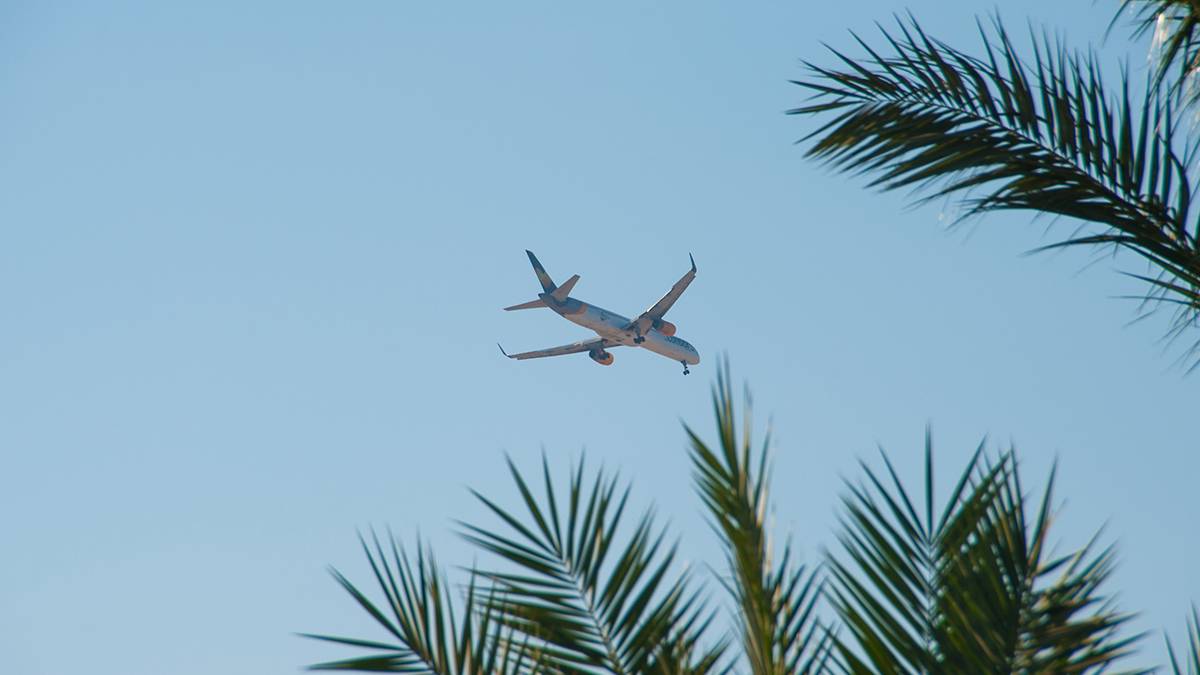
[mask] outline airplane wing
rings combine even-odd
[[[521,360],[557,356],[590,351],[599,348],[609,348],[622,345],[620,343],[597,337],[592,339],[576,342],[561,346],[515,354],[509,354],[500,347],[503,354],[511,359]]]
[[[691,269],[681,277],[663,297],[651,307],[641,314],[638,318],[631,322],[628,328],[635,328],[639,334],[644,334],[649,331],[655,321],[660,320],[680,297],[696,276],[697,267],[690,253]]]

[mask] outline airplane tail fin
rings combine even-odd
[[[561,286],[556,286],[553,281],[532,251],[526,250],[528,256],[538,279],[542,286],[545,293],[550,295],[554,300],[561,303],[567,299],[570,292],[580,279],[580,275],[574,275]],[[547,304],[540,298],[539,299],[505,308],[506,311],[543,307]]]
[[[528,256],[540,283],[546,293],[551,293],[555,291],[557,287],[552,280],[534,254],[530,250],[525,250]]]
[[[531,301],[507,307],[504,308],[504,311],[509,311],[529,309],[547,306],[540,297]]]

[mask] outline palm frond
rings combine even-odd
[[[910,494],[883,453],[886,474],[880,475],[863,463],[866,484],[848,484],[839,539],[845,554],[830,559],[832,601],[849,637],[836,640],[841,669],[848,673],[1103,673],[1131,651],[1140,636],[1124,637],[1118,632],[1129,617],[1116,611],[1100,592],[1113,567],[1112,549],[1094,552],[1091,544],[1064,556],[1052,556],[1049,547],[1053,475],[1036,511],[1031,515],[1011,451],[990,462],[981,443],[941,509],[936,509],[932,440],[927,432],[925,452],[925,487],[918,501]]]
[[[394,538],[390,537],[390,557],[373,531],[370,544],[360,536],[360,541],[384,600],[381,605],[375,603],[336,569],[330,570],[336,581],[395,641],[389,642],[304,633],[304,637],[375,651],[373,655],[317,664],[309,669],[407,673],[435,675],[512,675],[546,671],[539,667],[539,655],[513,636],[512,631],[498,621],[485,598],[480,598],[473,574],[460,611],[455,611],[455,601],[448,596],[445,577],[436,564],[432,554],[418,543],[416,561],[412,560]]]
[[[1113,20],[1113,25],[1125,16],[1131,18],[1134,37],[1141,37],[1148,34],[1152,36],[1151,55],[1155,62],[1154,82],[1156,86],[1165,84],[1170,93],[1178,96],[1185,105],[1191,105],[1200,100],[1200,90],[1195,79],[1200,71],[1200,5],[1190,0],[1121,0],[1120,6]]]
[[[1167,645],[1173,675],[1200,675],[1200,612],[1194,607],[1187,624],[1187,651],[1181,659],[1176,653],[1174,647],[1168,638]]]
[[[1200,310],[1200,226],[1192,215],[1193,182],[1189,172],[1196,149],[1177,134],[1178,120],[1170,98],[1151,86],[1136,100],[1126,79],[1114,92],[1106,87],[1094,55],[1069,52],[1061,43],[1034,35],[1032,58],[1021,58],[999,19],[991,32],[981,28],[982,56],[972,56],[931,38],[913,19],[892,31],[880,29],[888,49],[880,54],[855,36],[867,56],[857,59],[832,51],[840,66],[828,68],[807,63],[812,77],[795,83],[814,93],[811,102],[788,113],[822,117],[821,127],[802,140],[813,141],[806,154],[843,171],[875,174],[870,184],[888,190],[900,188],[926,189],[926,200],[956,195],[964,199],[964,217],[991,211],[1016,209],[1075,219],[1100,227],[1041,249],[1069,246],[1116,247],[1140,255],[1154,271],[1147,299],[1172,299],[1182,306],[1176,324],[1195,324]]]
[[[741,637],[751,672],[757,675],[779,675],[818,672],[824,664],[831,644],[829,633],[816,620],[815,607],[821,592],[819,576],[796,562],[790,545],[785,545],[779,561],[772,559],[771,544],[765,521],[769,503],[768,437],[758,452],[752,450],[750,409],[747,402],[740,436],[727,363],[718,370],[718,381],[713,393],[719,445],[713,450],[697,433],[685,426],[690,442],[694,480],[716,531],[723,541],[731,576],[726,585],[737,603]]]
[[[688,573],[674,573],[676,547],[666,539],[666,530],[656,527],[651,510],[644,513],[627,533],[622,527],[630,489],[602,470],[587,478],[583,461],[573,470],[563,499],[556,493],[547,463],[543,457],[542,474],[544,494],[540,500],[519,470],[509,461],[509,470],[525,508],[519,516],[480,494],[474,494],[504,525],[504,531],[463,523],[465,538],[504,561],[508,567],[485,573],[498,593],[492,606],[503,618],[504,622],[535,643],[554,667],[566,673],[714,673],[724,645],[704,646],[702,639],[712,617]]]

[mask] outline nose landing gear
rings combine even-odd
[[[683,373],[684,375],[688,375],[690,371],[689,371],[687,362],[685,361],[680,361],[683,365]]]

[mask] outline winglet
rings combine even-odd
[[[696,265],[694,259],[694,258],[690,252],[689,253],[689,258],[691,262],[691,270],[692,272],[696,272]]]
[[[514,358],[514,357],[507,354],[503,348],[498,342],[497,345],[504,356],[505,356],[509,358]]]

